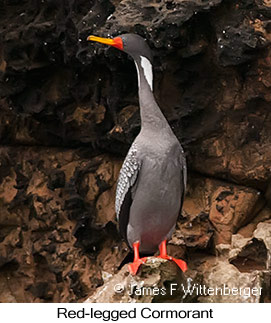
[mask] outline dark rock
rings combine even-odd
[[[235,27],[231,26],[227,26],[222,32],[219,36],[217,44],[217,51],[218,59],[219,63],[223,66],[238,65],[243,64],[253,59],[256,55],[255,51],[259,48],[259,35],[255,34],[254,29],[250,26],[241,26]]]
[[[55,188],[59,188],[64,187],[65,183],[65,173],[62,171],[54,171],[49,175],[49,179],[48,188],[54,190]]]
[[[127,247],[118,234],[115,220],[114,199],[116,180],[123,157],[140,128],[135,64],[124,53],[102,45],[86,42],[88,34],[110,37],[125,32],[135,32],[145,37],[150,45],[154,54],[155,95],[160,106],[186,151],[189,171],[189,188],[174,236],[168,247],[171,253],[187,257],[190,270],[207,284],[238,281],[240,286],[263,286],[262,298],[252,298],[253,302],[270,300],[270,268],[262,270],[265,259],[269,259],[268,234],[260,224],[270,220],[271,117],[270,113],[271,63],[271,41],[270,4],[265,0],[232,1],[210,0],[177,1],[86,0],[44,1],[15,1],[8,0],[0,2],[0,268],[0,302],[78,302],[92,293],[111,275],[122,273],[127,269],[118,269],[128,253]],[[238,249],[233,258],[214,254],[218,247],[226,253]],[[229,301],[229,298],[193,298],[192,301]],[[233,246],[236,233],[245,241],[241,249]],[[255,271],[247,272],[243,265],[244,257],[253,269],[260,268],[260,274]],[[252,256],[256,251],[260,256],[258,260]],[[232,300],[245,302],[245,297]]]

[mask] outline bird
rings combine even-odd
[[[105,44],[116,48],[126,53],[132,57],[135,63],[138,79],[138,89],[141,124],[141,129],[131,146],[121,168],[117,183],[115,203],[116,215],[119,225],[119,230],[128,245],[134,252],[134,260],[128,267],[131,274],[136,275],[141,265],[146,262],[147,257],[140,258],[140,254],[153,254],[159,249],[160,253],[158,257],[174,261],[184,273],[187,269],[187,265],[184,260],[171,257],[167,254],[166,243],[171,237],[176,225],[177,219],[181,211],[187,182],[187,171],[185,153],[179,141],[175,135],[155,99],[153,91],[153,70],[152,65],[153,59],[151,49],[144,38],[136,34],[127,33],[111,38],[105,38],[92,35],[88,36],[86,40]]]

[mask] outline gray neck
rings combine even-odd
[[[152,88],[152,82],[153,78],[152,71],[152,67],[150,67],[146,61],[145,70],[142,65],[142,61],[141,57],[136,57],[134,59],[137,70],[138,78],[139,95],[139,99],[141,122],[141,130],[153,128],[161,130],[170,128],[167,121],[164,116],[154,98]]]

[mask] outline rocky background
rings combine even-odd
[[[147,39],[154,54],[155,96],[187,154],[189,183],[182,214],[169,247],[171,254],[187,259],[189,270],[186,276],[209,286],[255,287],[263,289],[261,297],[195,297],[192,301],[271,302],[271,209],[271,91],[271,1],[267,0],[121,0],[1,0],[0,8],[0,302],[65,302],[82,301],[89,297],[89,301],[164,301],[158,298],[147,298],[107,295],[107,299],[97,297],[97,292],[110,281],[127,278],[128,250],[118,233],[114,210],[114,196],[117,177],[123,159],[140,126],[138,106],[136,69],[131,59],[116,49],[86,42],[87,35],[114,36],[126,32],[138,33]],[[179,279],[173,270],[162,272],[157,265],[146,283],[162,286],[168,281]],[[179,296],[172,301],[190,301]],[[150,275],[146,266],[142,275]]]

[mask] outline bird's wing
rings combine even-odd
[[[133,143],[125,159],[120,172],[117,184],[116,195],[115,207],[117,219],[119,223],[119,230],[123,237],[127,240],[127,227],[129,219],[129,215],[130,207],[132,203],[132,190],[135,184],[138,177],[139,172],[141,165],[141,161],[137,155],[137,148],[135,143]]]

